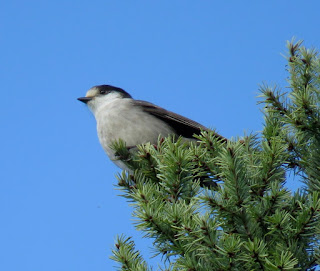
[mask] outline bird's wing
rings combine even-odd
[[[176,131],[177,134],[187,138],[193,138],[194,134],[200,135],[201,130],[211,131],[209,129],[202,125],[190,119],[160,107],[148,102],[139,100],[133,100],[133,104],[140,107],[143,111],[148,113],[160,119],[165,122]],[[215,134],[217,138],[223,141],[227,141],[225,138],[218,134]]]

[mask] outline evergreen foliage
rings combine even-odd
[[[243,140],[223,142],[216,139],[213,133],[203,131],[201,136],[197,136],[199,143],[188,143],[172,138],[159,139],[158,146],[148,144],[138,147],[138,151],[131,155],[122,142],[118,142],[115,146],[121,159],[132,169],[131,173],[124,172],[118,176],[120,189],[134,207],[133,216],[137,219],[136,228],[144,232],[146,237],[153,239],[156,254],[160,254],[166,265],[165,270],[205,271],[215,270],[315,270],[320,264],[319,240],[320,220],[319,214],[320,208],[320,60],[316,50],[303,47],[301,42],[288,42],[288,93],[284,92],[277,87],[261,85],[261,96],[264,107],[265,124],[261,135],[247,137]],[[120,263],[119,270],[152,270],[142,258],[139,252],[135,250],[133,241],[122,236],[118,238],[111,258]],[[296,181],[303,180],[304,186],[297,191],[291,191],[284,186],[289,173],[296,176]],[[208,189],[200,186],[203,180],[214,182]]]

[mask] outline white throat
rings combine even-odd
[[[112,92],[106,95],[98,96],[94,97],[91,101],[88,102],[88,106],[94,115],[97,116],[101,110],[106,110],[109,106],[115,102],[119,101],[119,100],[123,99],[123,98],[120,93],[116,92]]]

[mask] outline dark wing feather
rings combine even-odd
[[[134,100],[134,105],[139,106],[143,111],[148,113],[160,119],[165,122],[175,130],[177,134],[182,136],[186,138],[193,138],[193,134],[199,135],[202,130],[210,131],[209,129],[202,125],[190,119],[160,107],[148,102],[139,100]],[[227,141],[228,140],[218,134],[215,134],[217,138],[223,141]]]

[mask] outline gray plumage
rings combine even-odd
[[[170,111],[164,109],[151,103],[139,100],[134,100],[129,93],[120,88],[108,85],[101,85],[93,87],[87,92],[86,97],[77,99],[87,104],[95,116],[97,123],[97,129],[99,140],[103,148],[112,161],[118,165],[121,169],[127,169],[125,165],[116,158],[114,151],[110,146],[115,141],[121,139],[125,142],[128,147],[132,147],[149,142],[156,145],[160,135],[166,137],[171,134],[177,135],[187,139],[193,139],[194,134],[200,135],[201,130],[208,130],[206,127],[192,120]],[[227,140],[216,133],[216,137],[223,141]]]

